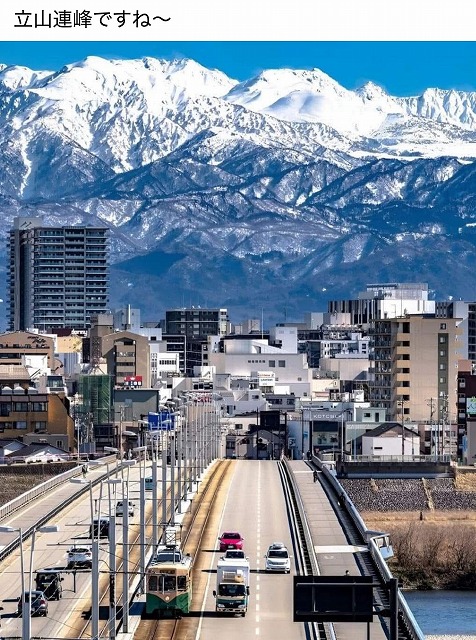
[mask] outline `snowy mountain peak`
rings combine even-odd
[[[389,94],[379,85],[371,81],[367,81],[366,83],[356,90],[356,94],[362,97],[363,100],[368,100],[368,101],[376,99],[387,98],[389,97]]]
[[[2,64],[0,67],[0,90],[14,91],[26,89],[35,84],[36,82],[52,75],[52,71],[35,71],[23,66],[10,66]]]

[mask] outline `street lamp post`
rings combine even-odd
[[[76,478],[71,478],[70,483],[89,485],[90,505],[90,518],[92,561],[92,567],[91,599],[92,603],[91,610],[91,631],[92,639],[97,640],[99,633],[99,545],[100,519],[98,518],[97,528],[94,527],[94,509],[93,504],[92,481]]]
[[[139,458],[139,476],[140,524],[140,529],[139,533],[140,541],[140,563],[141,585],[145,571],[146,559],[145,561],[146,533],[146,516],[145,479],[145,459],[147,452],[147,446],[141,446],[133,449],[133,452],[138,454],[139,456],[144,455],[144,468],[142,466]],[[154,541],[154,532],[157,528],[157,492],[156,485],[157,475],[156,464],[153,463],[152,467],[153,487],[152,502],[153,500],[153,513],[152,517],[153,539]],[[152,542],[153,549],[156,543]]]
[[[26,596],[24,568],[23,545],[24,540],[22,528],[16,528],[9,526],[0,526],[0,532],[8,533],[15,532],[19,532],[20,550],[21,578],[22,597],[22,640],[31,640],[31,622],[32,580],[35,544],[36,533],[54,533],[60,530],[58,525],[47,525],[39,527],[33,527],[30,551],[30,559],[28,577],[28,600]]]

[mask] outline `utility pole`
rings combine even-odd
[[[260,459],[259,458],[259,409],[257,406],[256,413],[256,424],[257,428],[256,433],[256,460]]]
[[[400,414],[401,419],[402,437],[402,462],[405,454],[405,437],[404,416],[404,400],[402,396],[397,402],[399,404],[401,409]]]
[[[441,452],[444,456],[445,450],[445,440],[446,428],[448,421],[448,396],[446,393],[442,394],[440,402],[441,430]],[[451,453],[451,441],[450,443],[450,455]]]
[[[430,456],[433,452],[433,450],[435,449],[435,458],[437,453],[436,448],[435,448],[434,447],[433,437],[434,439],[434,415],[435,407],[434,398],[430,398],[427,402],[427,404],[430,408]]]

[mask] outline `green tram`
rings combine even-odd
[[[149,565],[146,572],[146,606],[145,613],[148,618],[155,617],[175,617],[180,618],[184,614],[189,614],[192,598],[192,559],[186,555],[181,562],[163,562]]]

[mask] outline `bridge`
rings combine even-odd
[[[79,467],[57,477],[0,509],[0,582],[3,606],[0,635],[4,638],[120,638],[169,637],[211,640],[224,635],[231,640],[251,637],[326,640],[420,640],[424,637],[384,560],[392,551],[385,532],[368,531],[355,508],[331,471],[316,458],[309,461],[263,460],[208,460],[199,474],[179,477],[177,467],[163,467],[161,461],[143,461],[135,465],[108,457],[103,465],[91,469],[84,481]],[[160,622],[153,636],[144,634],[142,615],[144,600],[142,577],[155,545],[167,525],[173,525],[181,537],[190,528],[201,533],[193,551],[195,568],[192,610],[182,622],[181,631],[163,631]],[[336,580],[352,583],[365,575],[372,586],[371,622],[321,620],[310,611],[308,621],[295,622],[294,593],[304,579],[313,581],[315,577],[332,589]],[[244,538],[244,548],[251,564],[250,606],[245,619],[216,613],[213,593],[216,567],[219,556],[217,541],[221,531],[235,528]],[[17,613],[17,600],[22,591],[22,564],[25,589],[38,569],[48,568],[62,571],[62,599],[49,601],[47,617],[32,617],[30,627]],[[115,535],[100,540],[95,569],[68,570],[66,556],[69,546],[91,544],[89,528],[91,517],[110,516]],[[264,569],[264,555],[268,546],[279,539],[292,551],[292,574],[267,574]],[[115,504],[118,499],[129,499],[136,505],[134,517],[115,519]],[[212,499],[205,490],[218,470],[221,475]],[[154,479],[152,490],[145,491],[145,477]],[[201,511],[207,515],[190,525],[191,519]]]

